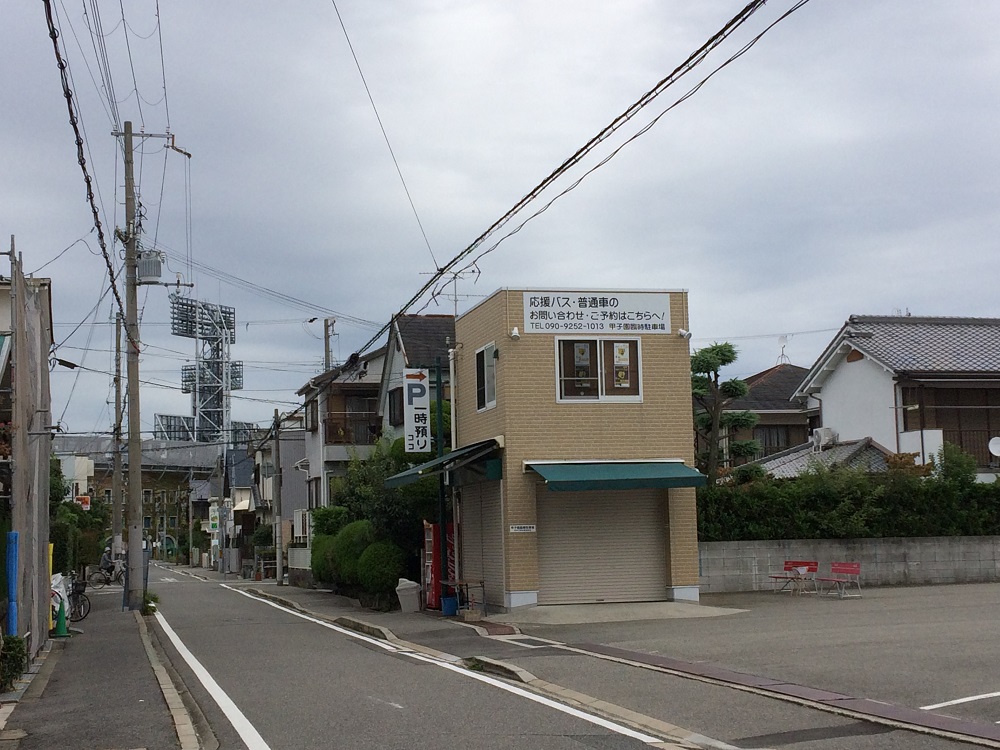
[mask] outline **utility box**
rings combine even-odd
[[[401,612],[406,613],[415,613],[420,611],[420,596],[419,598],[420,586],[418,583],[406,579],[400,578],[397,586],[396,591],[400,604]]]

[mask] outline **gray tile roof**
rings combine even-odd
[[[1000,318],[923,317],[899,316],[888,317],[855,315],[850,317],[845,327],[844,335],[854,347],[897,372],[956,372],[971,373],[1000,372]]]
[[[790,401],[791,397],[803,380],[808,369],[788,363],[783,363],[743,379],[750,389],[746,397],[734,400],[727,406],[727,410],[749,410],[754,412],[800,410],[799,405]]]
[[[887,458],[891,453],[870,438],[860,440],[837,443],[818,452],[814,450],[813,443],[809,442],[755,462],[776,478],[794,478],[815,467],[845,467],[864,470],[870,472],[884,472],[888,469]]]
[[[436,358],[440,357],[443,364],[447,364],[449,346],[445,339],[455,342],[455,318],[450,315],[402,315],[397,317],[396,323],[402,343],[407,367],[416,368],[434,367]]]

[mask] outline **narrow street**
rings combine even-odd
[[[611,750],[646,747],[656,739],[595,717],[591,720],[493,678],[460,669],[292,613],[213,582],[150,567],[150,588],[160,596],[157,634],[166,654],[190,691],[222,748],[433,748],[462,746],[480,748],[607,748]],[[171,638],[171,631],[198,663],[189,665]],[[200,678],[208,675],[216,686],[208,688]]]

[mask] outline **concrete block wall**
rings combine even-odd
[[[950,537],[829,540],[786,540],[701,543],[699,547],[700,593],[743,592],[772,589],[772,583],[768,575],[782,571],[784,560],[818,560],[821,575],[829,572],[829,563],[836,561],[861,562],[862,586],[915,585],[986,582],[1000,581],[1000,536]]]

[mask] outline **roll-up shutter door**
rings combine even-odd
[[[470,581],[484,580],[487,604],[504,606],[504,578],[503,547],[500,500],[500,482],[491,482],[463,487],[461,505],[462,575],[463,579]]]
[[[658,601],[667,599],[665,507],[666,493],[654,490],[643,491],[556,493],[539,488],[536,503],[538,524],[537,535],[540,586],[538,604],[549,604],[644,601]]]

